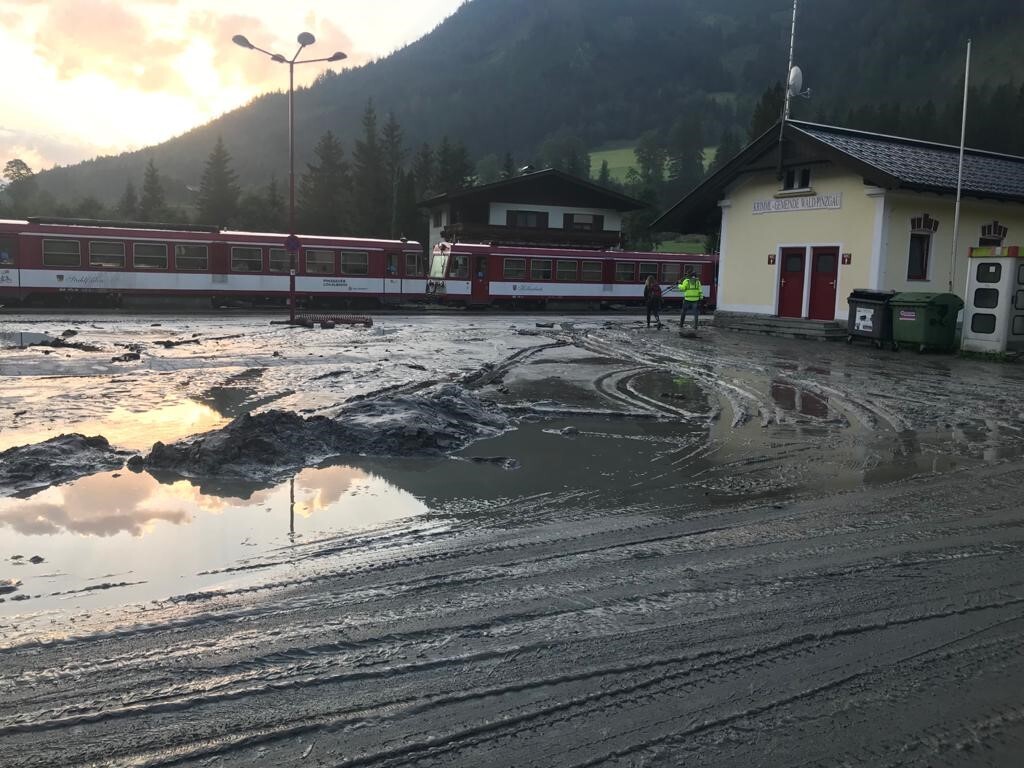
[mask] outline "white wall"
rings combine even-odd
[[[603,231],[620,232],[622,227],[622,216],[620,212],[606,209],[554,206],[545,206],[528,203],[491,202],[490,207],[489,224],[495,226],[504,226],[507,222],[507,211],[512,210],[522,210],[548,213],[549,229],[563,229],[563,214],[587,214],[600,215],[604,217]]]
[[[440,207],[440,226],[434,226],[434,217],[438,210],[436,207],[429,210],[430,222],[428,252],[435,245],[441,241],[441,231],[448,223],[450,219],[450,205],[445,205]]]

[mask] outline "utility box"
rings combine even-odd
[[[999,353],[1009,351],[1024,352],[1024,263],[1019,246],[973,247],[969,250],[966,301],[961,346],[965,351]]]
[[[914,347],[920,352],[930,349],[945,351],[952,351],[955,345],[956,323],[958,314],[964,303],[957,295],[949,293],[906,292],[897,294],[890,301],[892,316],[893,350],[903,347]]]

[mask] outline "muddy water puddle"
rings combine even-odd
[[[16,417],[8,427],[0,426],[0,451],[16,446],[37,443],[63,434],[76,433],[87,435],[103,435],[113,446],[134,451],[148,451],[156,441],[173,442],[188,436],[220,428],[229,421],[223,411],[201,402],[187,399],[155,407],[151,410],[137,411],[120,405],[112,407],[103,417],[70,422],[54,420],[44,425],[35,424],[20,428]]]
[[[25,499],[0,499],[0,574],[19,583],[0,606],[0,614],[64,607],[84,608],[168,598],[207,588],[222,588],[238,581],[233,569],[287,565],[289,546],[341,532],[352,532],[418,516],[428,510],[423,502],[377,475],[351,465],[304,469],[285,482],[260,490],[239,488],[237,497],[224,488],[220,493],[205,492],[189,481],[160,482],[148,473],[116,472],[95,474],[61,486],[52,487]]]

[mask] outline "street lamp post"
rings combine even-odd
[[[235,44],[245,48],[258,51],[267,55],[275,62],[289,64],[288,117],[289,167],[289,217],[288,226],[289,232],[285,245],[289,253],[290,268],[289,273],[289,322],[295,323],[295,291],[297,256],[300,245],[295,229],[295,183],[294,160],[294,65],[301,64],[323,62],[336,62],[348,58],[344,52],[337,51],[329,57],[301,60],[297,59],[304,48],[315,43],[315,38],[311,33],[303,32],[296,37],[300,47],[290,60],[279,54],[273,53],[253,45],[244,35],[235,35],[232,39]]]

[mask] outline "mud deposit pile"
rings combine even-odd
[[[119,468],[124,465],[128,453],[114,449],[103,436],[88,437],[80,434],[65,434],[34,445],[14,447],[0,453],[0,495],[21,493],[50,486],[84,474]]]
[[[182,430],[137,454],[131,471],[29,499],[0,498],[0,535],[21,536],[19,548],[0,551],[0,766],[55,766],[540,767],[811,766],[957,768],[1019,766],[1024,752],[1024,405],[1024,368],[704,331],[686,340],[623,319],[462,317],[389,319],[367,334],[270,329],[254,340],[240,319],[174,329],[178,337],[205,340],[166,348],[146,340],[148,322],[120,335],[140,344],[141,360],[113,364],[102,324],[81,334],[106,352],[20,350],[0,363],[0,422],[50,386],[34,425],[54,420],[55,388],[85,420],[95,391],[158,410],[164,392],[177,388],[191,398],[170,412],[195,415],[199,403],[230,409],[204,435]],[[120,573],[106,561],[78,583],[46,596],[44,586],[71,568],[71,542],[44,552],[40,529],[51,539],[76,526],[103,538],[166,547],[159,531],[177,534],[166,571]],[[5,453],[0,482],[23,483],[33,472],[54,482],[83,463],[112,468],[125,459],[104,441],[74,436]],[[282,477],[229,514],[244,530],[221,530],[229,516],[227,494],[182,508],[205,476],[262,480]],[[355,529],[328,526],[385,505],[383,477],[417,507]],[[161,585],[158,598],[85,603],[134,593],[147,578]],[[228,543],[246,550],[224,565],[207,562]],[[250,541],[255,519],[276,532],[265,546]],[[341,467],[306,466],[337,454],[358,458]],[[181,553],[196,554],[195,573],[181,574]]]
[[[275,473],[317,462],[327,457],[347,455],[394,456],[430,455],[450,452],[473,440],[497,434],[510,426],[507,418],[499,410],[484,405],[479,399],[456,384],[446,384],[417,393],[370,399],[343,406],[335,417],[318,416],[306,418],[294,413],[274,410],[240,417],[221,430],[172,445],[156,444],[143,462],[147,468],[192,477],[220,477],[227,476],[264,480]]]

